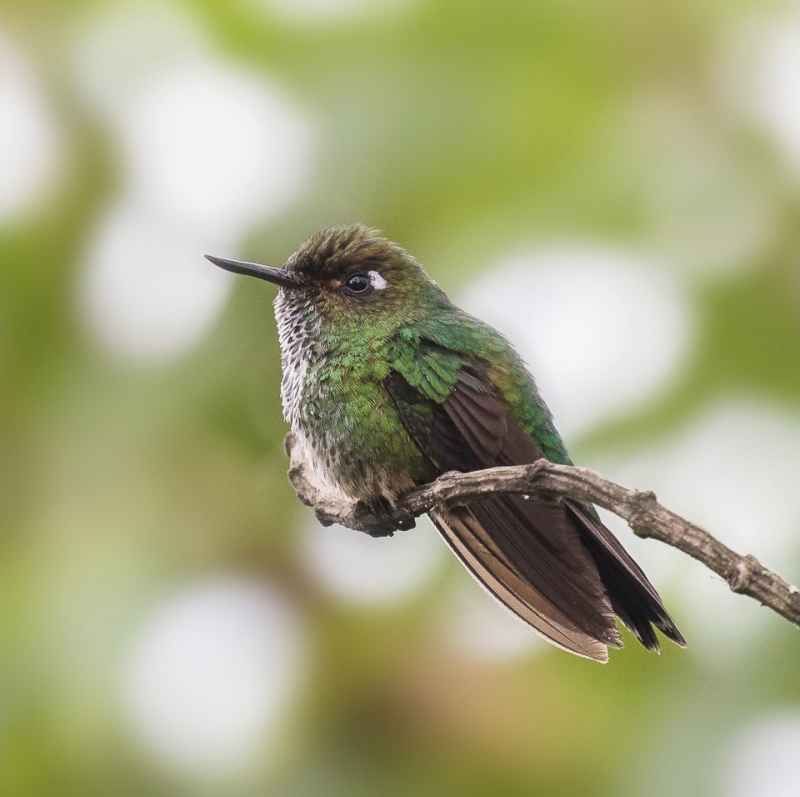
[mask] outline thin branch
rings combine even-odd
[[[377,512],[361,502],[354,502],[322,484],[306,466],[292,436],[287,435],[286,448],[291,460],[289,476],[300,500],[315,510],[318,519],[324,526],[336,523],[376,536],[385,536],[398,529],[414,527],[414,519],[436,506],[455,506],[496,494],[525,494],[540,500],[567,498],[598,505],[626,520],[636,536],[656,539],[678,549],[696,559],[725,580],[732,591],[749,596],[800,627],[800,591],[763,565],[752,555],[741,556],[699,527],[660,505],[653,492],[627,489],[588,469],[555,464],[543,459],[531,465],[504,467],[466,473],[450,472],[402,497],[394,508]]]

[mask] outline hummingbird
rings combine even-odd
[[[317,230],[280,268],[205,255],[212,263],[234,273],[256,277],[279,286],[274,303],[281,352],[283,413],[314,476],[330,488],[384,515],[403,494],[448,472],[533,463],[543,457],[554,463],[573,464],[550,413],[520,355],[498,331],[457,307],[410,253],[369,226],[351,224]],[[590,505],[574,500],[534,500],[522,495],[499,495],[456,507],[434,507],[428,514],[444,541],[478,583],[504,607],[552,645],[591,660],[608,662],[608,649],[623,647],[615,615],[647,649],[660,650],[655,628],[681,647],[687,644],[650,581]]]

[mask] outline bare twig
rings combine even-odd
[[[794,624],[800,626],[800,591],[760,563],[755,557],[736,553],[698,526],[686,520],[659,504],[653,492],[627,489],[588,469],[555,464],[542,459],[531,465],[495,468],[467,473],[451,472],[403,496],[391,511],[376,514],[361,502],[354,502],[320,483],[306,467],[300,452],[291,435],[286,438],[286,448],[291,460],[290,479],[301,502],[314,508],[322,525],[336,523],[376,536],[386,535],[398,528],[411,528],[415,519],[435,506],[454,506],[500,493],[526,494],[535,499],[555,500],[569,498],[598,505],[626,520],[635,534],[643,538],[651,537],[678,549],[699,561],[726,581],[731,590],[753,598]]]

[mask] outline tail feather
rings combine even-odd
[[[620,641],[612,620],[613,632],[602,641],[578,627],[560,608],[549,601],[523,577],[497,546],[492,537],[467,506],[446,510],[436,509],[431,512],[431,518],[445,541],[481,586],[504,607],[552,644],[577,655],[603,663],[608,661],[607,645],[620,646]]]
[[[677,644],[685,647],[684,639],[647,577],[608,529],[595,517],[590,508],[576,503],[524,502],[510,495],[449,509],[435,508],[430,515],[441,536],[481,586],[504,607],[549,642],[571,653],[603,663],[608,660],[608,647],[623,646],[614,619],[615,613],[647,650],[660,650],[654,626]]]
[[[584,506],[571,502],[566,502],[566,507],[573,517],[581,540],[594,560],[615,612],[629,629],[646,648],[657,651],[661,648],[652,626],[661,630],[667,638],[682,647],[686,647],[686,641],[667,610],[657,592],[642,570],[610,531]]]

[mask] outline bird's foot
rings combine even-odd
[[[365,532],[374,537],[382,537],[393,536],[394,532],[408,530],[414,528],[416,523],[414,518],[397,518],[389,501],[381,496],[371,501],[359,501],[356,506],[356,513],[374,521]]]

